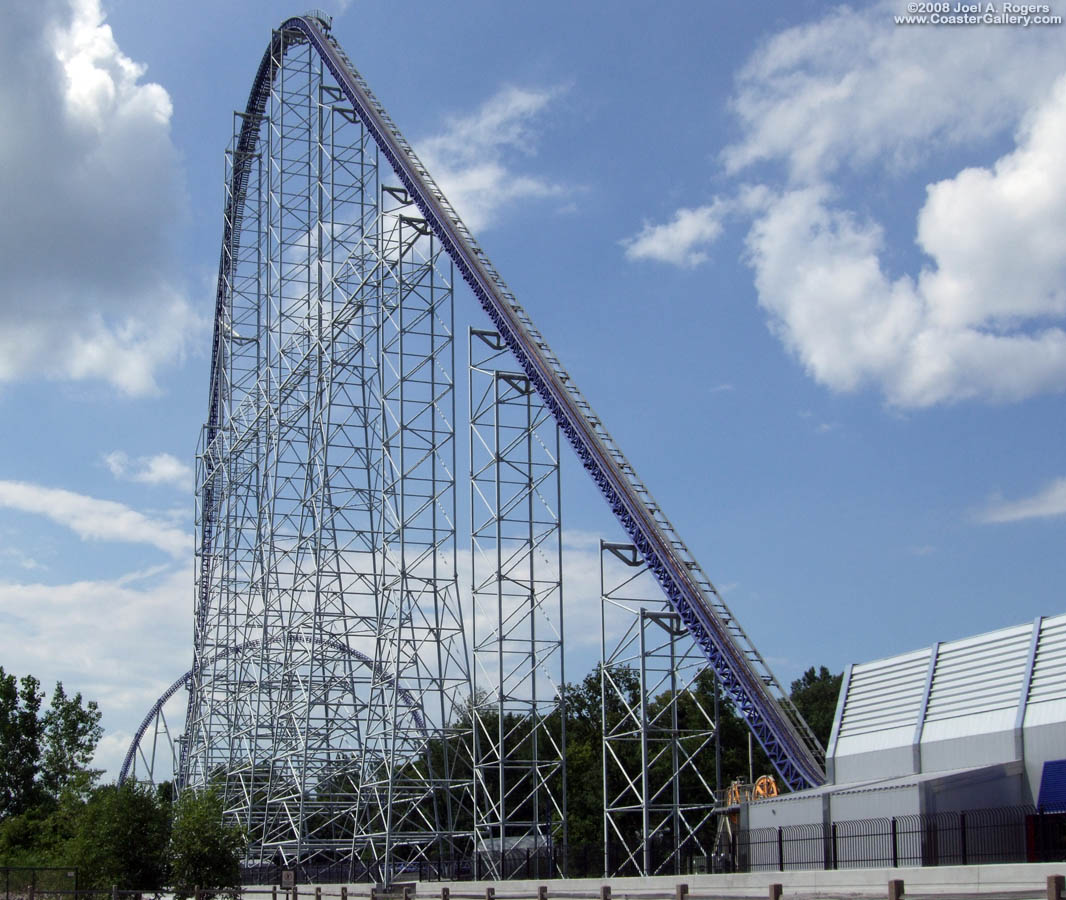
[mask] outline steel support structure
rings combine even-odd
[[[189,703],[178,780],[187,786],[221,785],[228,814],[246,826],[259,859],[349,855],[371,860],[384,880],[394,864],[445,854],[473,835],[471,729],[466,702],[470,681],[455,574],[451,369],[451,265],[472,290],[516,364],[561,430],[650,572],[785,782],[794,788],[824,782],[824,753],[759,653],[616,442],[332,35],[327,17],[310,14],[285,20],[264,54],[231,147],[217,291],[208,413],[199,448],[197,508],[197,592]],[[413,313],[397,315],[393,304],[411,296]]]
[[[492,330],[469,329],[471,571],[473,608],[474,739],[477,859],[483,878],[556,877],[553,848],[566,843],[565,713],[560,461],[559,428],[523,372],[512,371],[510,353],[498,334]]]
[[[117,779],[119,786],[128,780],[153,786],[169,783],[173,791],[175,773],[179,770],[180,747],[185,735],[181,720],[185,698],[174,696],[182,687],[186,687],[190,677],[187,672],[163,694],[143,719],[130,745]],[[168,719],[165,708],[169,705],[177,715],[177,729]]]
[[[600,561],[601,597],[601,706],[603,721],[604,864],[605,876],[683,874],[683,860],[694,855],[708,856],[713,847],[715,798],[715,732],[713,673],[677,614],[663,600],[654,579],[632,545],[601,542]]]
[[[182,787],[220,786],[227,817],[242,824],[250,837],[249,861],[332,862],[350,855],[388,881],[395,864],[453,855],[462,837],[460,810],[470,802],[469,759],[462,775],[463,740],[455,734],[470,687],[455,562],[455,468],[451,265],[403,188],[391,188],[374,141],[306,36],[282,26],[261,65],[262,86],[239,116],[227,160],[225,222],[214,335],[209,413],[198,451],[196,608],[190,696],[178,778]]]
[[[504,342],[556,421],[619,523],[653,573],[669,604],[680,616],[717,675],[720,684],[754,734],[785,783],[796,789],[825,782],[824,751],[761,655],[660,506],[508,286],[330,32],[330,23],[317,14],[287,19],[264,59],[254,83],[247,109],[256,109],[271,75],[267,62],[279,43],[284,51],[287,33],[297,41],[308,40],[318,52],[386,160],[410,195]]]

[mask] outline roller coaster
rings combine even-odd
[[[491,337],[514,370],[501,373],[511,387],[542,406],[593,481],[642,562],[786,785],[794,790],[824,783],[824,752],[755,646],[592,407],[332,34],[329,17],[311,13],[287,19],[271,35],[231,145],[215,311],[208,413],[198,453],[197,577],[193,666],[147,715],[122,769],[126,778],[138,743],[163,702],[184,687],[190,691],[176,777],[183,786],[225,783],[228,811],[252,829],[261,858],[318,851],[370,858],[386,868],[408,848],[455,848],[456,835],[478,831],[479,787],[468,778],[470,733],[471,677],[455,559],[454,408],[451,386],[453,272],[466,283],[491,323]],[[504,846],[505,822],[498,820],[494,839]]]

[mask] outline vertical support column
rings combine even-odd
[[[471,523],[473,620],[474,734],[476,824],[479,856],[493,878],[549,875],[557,842],[565,845],[565,743],[563,609],[558,427],[524,374],[506,370],[511,356],[496,332],[471,328],[469,342]]]
[[[690,638],[679,617],[661,599],[661,592],[632,545],[601,542],[601,703],[603,719],[603,758],[605,869],[607,876],[681,874],[684,855],[710,855],[715,836],[715,755],[714,678],[702,653]]]
[[[456,572],[453,295],[452,265],[402,189],[382,190],[379,152],[316,52],[300,33],[275,34],[260,112],[239,117],[227,163],[226,217],[212,368],[212,401],[198,456],[197,523],[199,533],[194,670],[178,781],[191,787],[222,783],[227,816],[249,832],[249,862],[336,860],[345,856],[387,881],[395,859],[406,864],[470,855],[470,727],[461,720],[471,689]]]
[[[382,412],[377,477],[378,518],[374,535],[376,627],[373,649],[374,681],[367,710],[363,758],[369,845],[379,880],[389,884],[396,865],[431,866],[433,861],[471,852],[460,830],[470,815],[469,723],[464,720],[471,686],[456,570],[452,275],[451,264],[403,188],[386,186],[381,189],[377,249],[382,273],[375,283],[378,300],[377,347],[378,403]]]

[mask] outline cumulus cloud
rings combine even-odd
[[[49,688],[56,680],[100,704],[107,733],[96,754],[95,764],[107,770],[107,777],[114,777],[137,723],[167,686],[187,670],[191,661],[192,569],[184,566],[132,573],[114,579],[56,584],[0,582],[0,620],[13,624],[23,639],[5,642],[5,669],[20,674],[33,673]]]
[[[191,489],[193,480],[192,468],[172,455],[165,453],[131,459],[124,451],[115,451],[102,457],[110,473],[117,478],[152,485],[168,484],[181,489]]]
[[[781,31],[765,42],[739,71],[733,109],[742,126],[743,137],[721,154],[727,171],[735,173],[760,161],[783,162],[791,179],[802,182],[818,181],[846,167],[910,168],[940,149],[961,147],[1014,126],[1019,110],[1025,109],[1062,71],[1062,42],[1058,28],[893,28],[892,15],[899,12],[896,0],[888,0],[857,10],[843,5],[816,21]]]
[[[771,327],[819,382],[842,392],[870,384],[879,386],[892,404],[917,407],[974,397],[1009,401],[1066,386],[1066,334],[1062,327],[1066,309],[1066,255],[1066,166],[1057,150],[1066,134],[1066,80],[1063,76],[1048,99],[1028,119],[1018,134],[1016,149],[988,168],[972,168],[930,186],[918,219],[918,243],[933,262],[916,276],[889,277],[881,263],[886,241],[880,225],[837,206],[831,189],[823,185],[788,190],[770,198],[749,233],[748,245],[760,302],[771,315]]]
[[[780,32],[762,44],[739,73],[733,105],[742,135],[720,155],[726,174],[737,177],[734,196],[697,210],[683,209],[666,225],[650,226],[626,244],[630,259],[652,258],[687,267],[704,261],[707,245],[717,237],[724,205],[751,218],[746,255],[771,329],[817,381],[835,391],[878,390],[895,406],[922,407],[968,399],[1008,401],[1066,388],[1066,166],[1060,151],[1066,132],[1066,78],[1060,29],[904,29],[891,27],[892,4],[879,3],[861,10],[839,7],[817,21]],[[943,151],[978,153],[1014,132],[1014,147],[929,184],[924,201],[914,209],[917,244],[924,258],[909,274],[891,271],[900,254],[871,210],[858,210],[847,198],[864,178],[894,176],[939,159]]]
[[[155,391],[158,368],[179,358],[190,335],[203,326],[185,299],[170,262],[170,228],[181,215],[182,191],[179,158],[170,138],[171,99],[161,86],[143,81],[144,68],[125,55],[117,44],[97,0],[49,0],[33,3],[18,1],[7,13],[0,37],[0,106],[6,115],[0,142],[0,193],[4,198],[4,215],[0,219],[0,382],[35,377],[102,380],[131,395]]]
[[[75,532],[84,541],[114,541],[149,544],[176,558],[189,556],[192,546],[191,535],[169,523],[150,518],[118,502],[98,499],[62,489],[50,488],[22,482],[0,481],[0,507],[43,516]]]
[[[999,500],[990,504],[979,516],[980,521],[991,524],[1016,522],[1039,518],[1050,518],[1066,516],[1066,476],[1054,480],[1032,496],[1012,501]]]
[[[504,208],[520,200],[539,199],[561,195],[565,188],[544,178],[520,173],[515,166],[516,157],[529,156],[534,152],[536,141],[534,126],[559,92],[555,90],[541,90],[506,87],[488,100],[474,114],[452,118],[443,132],[418,142],[416,149],[419,156],[467,226],[476,231],[495,224]]]
[[[626,249],[626,257],[631,260],[655,260],[684,267],[694,267],[708,259],[706,249],[721,235],[723,228],[722,220],[726,204],[716,199],[712,204],[694,208],[684,208],[677,210],[670,222],[658,225],[645,223],[640,233],[622,242]]]
[[[1066,66],[1062,61],[1061,28],[904,29],[891,26],[895,4],[886,2],[859,9],[840,6],[813,22],[778,32],[756,50],[738,75],[733,105],[742,136],[720,154],[725,173],[737,178],[734,195],[699,210],[683,209],[666,225],[650,226],[626,244],[630,259],[653,258],[685,267],[701,263],[720,228],[723,205],[751,218],[746,248],[759,298],[772,330],[815,380],[835,391],[878,390],[893,406],[922,407],[968,399],[1012,401],[1066,387],[1066,169],[1060,150],[1066,135]],[[914,207],[917,245],[924,257],[908,274],[891,271],[901,254],[868,206],[859,211],[847,198],[869,178],[889,179],[942,159],[946,149],[980,163],[928,184],[925,200]],[[1014,133],[1014,148],[996,158],[986,148]]]

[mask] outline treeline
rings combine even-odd
[[[715,713],[715,681],[707,669],[675,698],[666,691],[650,701],[645,715],[654,726],[650,743],[651,784],[657,787],[669,783],[675,762],[679,762],[679,793],[683,803],[714,802],[710,790],[727,788],[736,778],[747,782],[750,768],[756,777],[774,772],[760,746],[754,742],[749,760],[748,729],[726,696],[720,692],[717,705],[718,739],[709,737]],[[630,669],[613,669],[610,675],[616,689],[608,693],[608,709],[603,708],[599,666],[578,683],[566,685],[566,838],[568,845],[602,847],[604,836],[603,724],[606,720],[609,734],[619,735],[635,728],[638,720],[628,714],[639,709],[640,697],[638,673]],[[822,666],[817,671],[813,666],[791,685],[790,697],[823,746],[829,741],[842,676]],[[615,803],[627,793],[627,779],[640,771],[640,743],[635,734],[631,740],[624,737],[611,740],[612,765],[608,767],[607,791]],[[642,817],[635,811],[627,824],[626,816],[615,817],[615,828],[639,831]],[[677,758],[663,750],[671,732],[675,732],[680,750]],[[510,749],[518,759],[527,756],[524,748],[516,745]],[[520,735],[522,729],[509,725],[503,729],[506,734]],[[547,727],[557,733],[554,722]]]
[[[84,702],[80,692],[69,698],[59,682],[46,709],[39,681],[30,674],[19,679],[0,668],[0,866],[77,867],[79,889],[129,889],[158,890],[171,885],[179,896],[188,896],[194,886],[222,888],[239,885],[239,862],[244,852],[244,837],[238,828],[222,825],[222,800],[218,792],[185,793],[173,804],[171,785],[98,784],[102,772],[90,766],[101,735],[100,712],[95,701]]]
[[[223,803],[219,791],[185,792],[172,803],[172,785],[98,785],[101,772],[90,767],[101,732],[98,705],[67,694],[59,683],[46,710],[39,682],[30,675],[19,680],[0,669],[0,865],[78,867],[80,888],[158,890],[168,886],[184,897],[195,886],[218,888],[237,886],[247,837],[236,826],[223,824]],[[448,771],[453,784],[472,781],[472,737],[489,746],[492,735],[506,734],[502,756],[513,761],[533,759],[532,741],[558,744],[566,733],[566,841],[570,846],[602,851],[604,838],[603,722],[611,729],[640,705],[639,682],[633,670],[611,670],[615,688],[603,709],[599,667],[579,682],[565,686],[565,704],[538,725],[520,717],[502,724],[473,700],[468,710],[471,719],[446,744],[431,740],[426,759],[409,761],[412,770]],[[717,697],[717,747],[712,736],[716,686],[712,674],[705,672],[675,698],[667,692],[649,701],[647,715],[662,728],[661,739],[675,733],[679,746],[679,791],[683,804],[706,801],[715,787],[726,788],[735,779],[747,780],[750,766],[756,776],[773,771],[757,744],[749,761],[748,730],[725,696]],[[824,668],[811,668],[791,684],[791,698],[823,745],[829,740],[841,678]],[[617,765],[607,779],[609,797],[626,790],[622,771],[637,773],[640,765],[640,741],[623,739],[611,744]],[[361,791],[347,765],[342,776],[321,781],[313,793],[329,804],[355,802]],[[546,799],[526,794],[524,803],[543,803],[542,809],[511,809],[516,818],[546,823],[560,840],[563,833],[561,817],[550,810]],[[675,763],[672,753],[655,753],[651,763],[653,783],[667,784]],[[639,833],[642,818],[637,810],[615,819],[614,828]],[[472,810],[463,808],[452,827],[468,834],[473,827]],[[492,796],[499,790],[488,770],[483,785]],[[561,771],[553,775],[552,794],[561,798]],[[713,841],[714,819],[709,818],[701,841]],[[347,827],[331,815],[332,828]],[[264,784],[272,767],[263,762]]]

